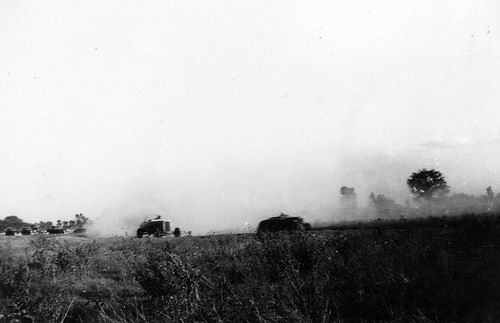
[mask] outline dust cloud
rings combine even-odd
[[[90,231],[101,236],[120,235],[133,235],[141,222],[159,215],[171,221],[171,228],[179,227],[184,234],[190,231],[195,234],[254,232],[260,220],[285,212],[290,215],[300,216],[313,225],[322,225],[340,221],[367,220],[381,217],[370,210],[369,194],[383,195],[406,209],[406,213],[418,207],[408,189],[406,182],[409,175],[421,168],[435,168],[443,172],[454,193],[460,193],[464,187],[460,185],[460,170],[451,156],[440,155],[441,164],[436,163],[436,154],[423,151],[408,151],[399,154],[366,150],[344,153],[341,158],[328,158],[322,161],[311,158],[295,158],[292,163],[286,159],[278,159],[253,165],[220,163],[211,165],[211,171],[191,173],[185,168],[167,178],[158,177],[152,182],[136,183],[97,216],[93,217],[93,224]],[[339,205],[339,188],[344,185],[355,188],[358,208],[356,212],[345,213]],[[433,211],[451,214],[449,210],[466,210],[471,202],[463,202],[465,207],[460,207],[460,197],[454,196],[452,205],[448,208],[443,205],[436,205]],[[483,194],[485,186],[480,181],[468,187],[467,194]],[[413,217],[421,214],[413,211]]]

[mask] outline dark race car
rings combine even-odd
[[[283,213],[279,216],[274,217],[261,221],[259,224],[257,231],[258,234],[269,232],[276,232],[283,231],[287,232],[302,231],[307,231],[311,229],[310,223],[305,223],[301,217],[291,217]]]

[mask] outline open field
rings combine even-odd
[[[381,221],[350,228],[333,228],[305,233],[272,235],[259,238],[253,235],[231,235],[192,237],[173,239],[101,238],[62,236],[0,236],[0,311],[5,321],[19,318],[41,322],[153,322],[176,321],[281,322],[408,321],[420,322],[467,321],[500,321],[500,218],[498,214],[388,223]]]

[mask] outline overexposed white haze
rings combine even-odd
[[[27,221],[69,219],[79,212],[111,228],[132,228],[149,215],[161,214],[175,226],[198,233],[244,229],[246,223],[255,227],[260,219],[283,212],[304,216],[309,222],[335,220],[340,186],[345,185],[356,188],[360,205],[365,203],[371,191],[402,201],[409,197],[405,179],[420,168],[435,168],[444,174],[453,192],[480,194],[489,185],[500,192],[500,3],[493,1],[420,1],[409,4],[401,1],[306,2],[292,1],[19,1],[0,1],[0,218],[14,214]]]

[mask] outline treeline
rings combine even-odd
[[[500,213],[500,193],[494,194],[491,187],[487,187],[486,193],[478,196],[461,193],[455,193],[437,198],[427,201],[407,201],[404,206],[396,202],[383,194],[376,195],[372,192],[369,197],[369,202],[368,213],[376,218],[388,218],[393,219],[403,217],[412,217],[436,215],[452,215],[469,214],[492,213]]]
[[[450,188],[447,183],[444,176],[439,171],[433,170],[422,169],[417,172],[411,174],[407,181],[409,192],[413,198],[405,201],[404,205],[398,203],[393,199],[383,194],[377,194],[373,192],[368,196],[368,207],[358,207],[355,189],[344,186],[340,189],[340,205],[341,213],[345,218],[372,219],[389,219],[410,218],[435,215],[436,216],[448,215],[448,216],[465,214],[500,213],[500,193],[495,194],[491,186],[485,189],[485,193],[478,196],[462,193],[454,193],[450,194]]]
[[[23,228],[27,228],[25,227],[31,228],[32,224],[25,222],[21,219],[15,215],[11,215],[4,218],[4,220],[0,220],[0,231],[4,231],[9,228],[14,230],[19,231]]]
[[[54,226],[58,228],[65,229],[74,229],[82,227],[89,223],[89,218],[85,216],[81,213],[77,214],[75,214],[74,218],[70,220],[57,220],[55,224],[52,223],[54,222],[49,221],[45,222],[43,221],[33,224],[40,230],[45,230],[49,228]]]
[[[74,218],[70,220],[57,220],[55,224],[51,221],[42,221],[35,223],[29,223],[24,221],[20,218],[14,215],[8,216],[3,220],[0,220],[0,231],[4,231],[9,228],[16,231],[19,231],[24,228],[29,228],[32,230],[39,230],[44,231],[52,227],[71,230],[84,227],[89,223],[89,218],[81,213],[75,214]]]

